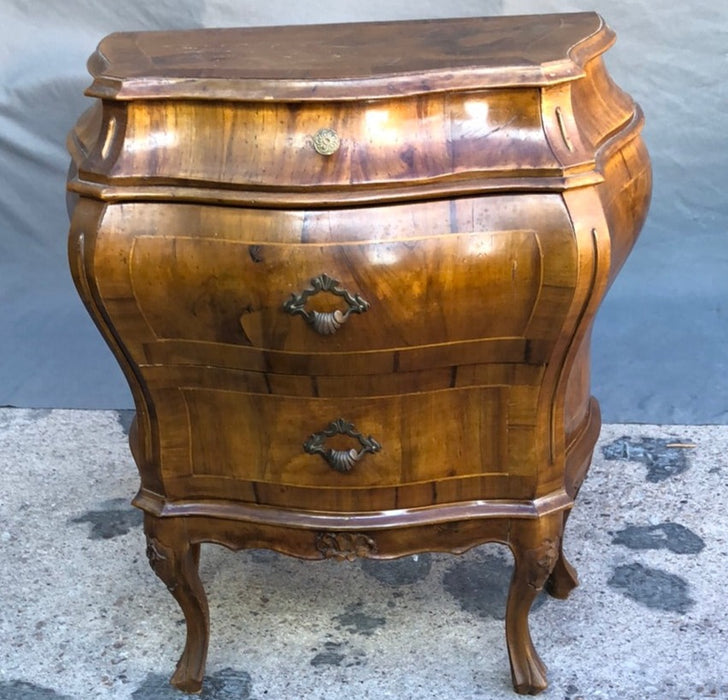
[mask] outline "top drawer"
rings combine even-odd
[[[300,104],[280,102],[226,103],[184,100],[132,102],[121,106],[108,104],[97,128],[100,135],[90,157],[80,164],[81,177],[96,181],[101,174],[109,184],[180,185],[252,189],[256,188],[282,190],[289,192],[428,181],[451,177],[517,177],[524,172],[539,174],[560,172],[561,165],[548,145],[541,122],[541,100],[537,89],[500,89],[467,94],[427,94],[393,100],[318,102]]]

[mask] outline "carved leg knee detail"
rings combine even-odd
[[[559,558],[560,532],[551,532],[542,538],[537,546],[528,546],[534,544],[532,536],[516,539],[512,544],[515,561],[515,566],[508,597],[506,616],[506,634],[514,688],[518,693],[535,695],[547,687],[546,668],[536,652],[531,639],[528,618],[531,606],[538,593],[543,589]]]
[[[191,694],[201,690],[205,667],[209,638],[209,616],[206,596],[198,574],[200,545],[183,542],[176,546],[164,544],[152,534],[147,534],[147,555],[152,569],[165,584],[178,603],[184,614],[186,623],[186,641],[184,649],[170,683],[181,690]]]

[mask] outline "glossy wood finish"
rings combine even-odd
[[[476,18],[278,27],[271,29],[248,28],[114,34],[103,40],[88,64],[95,81],[86,93],[95,97],[129,100],[181,97],[206,100],[257,101],[302,101],[307,99],[350,100],[445,91],[529,84],[549,84],[580,77],[585,62],[608,48],[615,36],[594,12],[556,15]]]
[[[490,540],[510,545],[516,562],[505,625],[514,686],[522,694],[545,688],[545,669],[531,644],[527,613],[538,589],[565,598],[578,581],[561,548],[564,524],[588,468],[600,424],[598,404],[589,394],[589,335],[598,305],[636,239],[647,211],[651,182],[639,108],[611,82],[601,58],[614,36],[595,13],[555,16],[111,35],[88,63],[95,80],[88,93],[98,99],[70,134],[71,266],[79,293],[126,374],[138,410],[129,441],[142,478],[135,504],[144,510],[150,562],[186,613],[188,639],[172,684],[188,691],[200,690],[207,651],[207,603],[197,572],[200,543],[213,541],[233,549],[267,547],[302,558],[390,558],[423,551],[461,552]],[[332,147],[322,154],[321,129]]]

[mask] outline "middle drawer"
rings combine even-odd
[[[230,343],[258,348],[294,352],[364,351],[485,338],[523,337],[541,288],[541,261],[537,236],[531,231],[461,233],[391,241],[317,245],[299,244],[252,243],[197,237],[140,237],[135,240],[131,269],[135,301],[158,338]]]
[[[573,301],[580,265],[574,232],[561,195],[508,194],[344,209],[289,211],[159,202],[108,204],[104,209],[93,254],[106,273],[96,279],[99,295],[131,358],[141,365],[200,365],[294,374],[388,373],[399,371],[397,355],[430,350],[447,354],[444,363],[403,362],[407,370],[480,362],[546,362]],[[476,353],[478,343],[500,346],[496,353]]]

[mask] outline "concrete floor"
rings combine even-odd
[[[128,417],[112,411],[0,409],[0,466],[4,484],[0,501],[0,611],[0,700],[167,700],[184,697],[166,685],[183,641],[184,625],[174,601],[146,564],[140,514],[127,505],[138,483],[123,431]],[[607,425],[604,429],[592,468],[568,527],[566,546],[583,582],[566,602],[543,598],[530,614],[534,641],[549,669],[550,687],[541,697],[552,699],[658,699],[728,698],[728,610],[723,589],[728,549],[724,497],[728,483],[728,427]],[[393,562],[307,563],[262,551],[232,553],[210,545],[203,548],[202,577],[210,597],[212,636],[204,700],[391,698],[399,700],[512,698],[503,627],[505,593],[510,573],[510,556],[499,546],[483,546],[460,556],[422,555]]]

